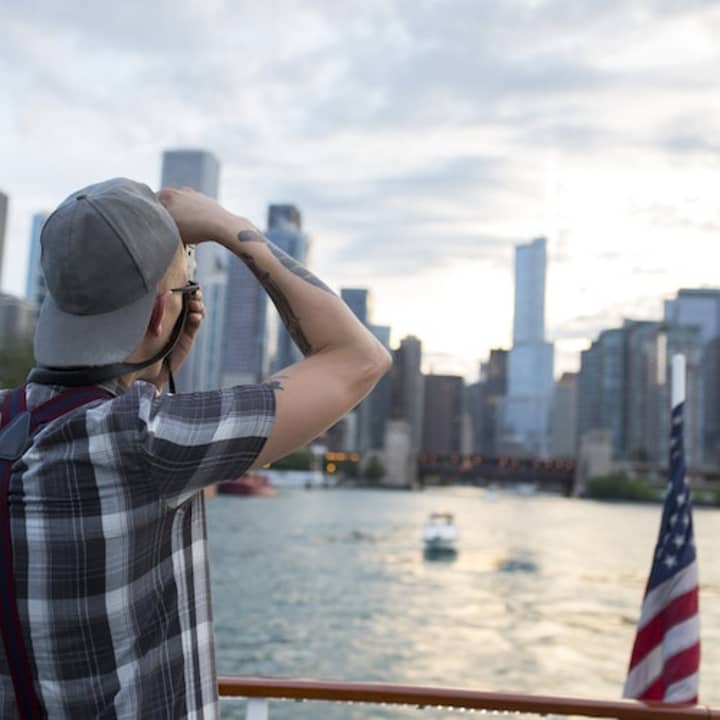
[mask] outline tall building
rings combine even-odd
[[[599,429],[608,430],[611,438],[613,454],[616,459],[624,457],[626,446],[626,375],[625,360],[626,328],[617,328],[604,331],[588,350],[581,352],[581,367],[577,383],[577,436],[578,442],[586,432]]]
[[[709,465],[720,466],[720,405],[717,401],[720,397],[720,289],[680,289],[676,298],[665,302],[665,323],[695,326],[699,328],[702,340],[702,388],[701,408],[703,425],[703,461]]]
[[[0,289],[2,286],[3,262],[8,209],[8,196],[1,192],[0,193]]]
[[[271,305],[266,292],[255,277],[240,258],[232,255],[228,258],[228,284],[226,294],[225,324],[223,336],[221,378],[222,387],[262,382],[270,375],[272,358],[274,349],[269,341],[273,334],[268,330],[277,328],[277,323],[271,321]]]
[[[4,293],[0,293],[0,342],[2,348],[7,340],[19,340],[30,344],[33,335],[36,311],[36,306],[26,300]]]
[[[546,457],[548,449],[548,423],[552,397],[554,353],[553,346],[545,340],[546,238],[538,238],[528,244],[517,246],[515,258],[515,301],[513,343],[509,358],[508,377],[508,395],[504,404],[503,423],[503,450],[508,453]]]
[[[472,429],[472,452],[494,457],[499,454],[498,445],[498,438],[501,431],[500,422],[502,416],[500,411],[507,392],[507,377],[508,351],[503,349],[492,349],[488,361],[481,364],[479,381],[468,387],[466,393],[468,410]]]
[[[687,360],[687,391],[685,445],[689,464],[696,465],[703,462],[702,368],[701,361],[702,349],[701,334],[699,326],[679,325],[650,321],[626,321],[622,327],[604,331],[586,352],[582,353],[580,374],[578,380],[578,425],[580,437],[588,431],[601,429],[609,431],[614,458],[663,465],[667,463],[671,396],[671,359],[674,354],[683,353]]]
[[[27,272],[25,297],[29,302],[33,303],[39,308],[43,301],[46,294],[46,285],[40,261],[41,257],[41,250],[40,237],[43,226],[48,216],[46,212],[34,213],[32,219],[29,256]]]
[[[394,420],[403,420],[407,422],[410,429],[410,447],[412,451],[419,451],[422,442],[424,399],[425,384],[421,371],[422,349],[421,341],[413,336],[407,336],[401,340],[400,346],[393,352],[394,361],[391,373],[391,386],[392,404],[391,415]]]
[[[571,458],[576,456],[577,448],[577,437],[578,373],[564,373],[560,379],[555,385],[550,420],[550,435],[549,452],[551,457],[558,458]]]
[[[206,317],[195,341],[192,353],[178,374],[177,383],[179,391],[198,391],[219,388],[221,381],[221,372],[229,257],[227,251],[216,243],[203,243],[198,245],[195,254],[196,269],[195,278],[201,285],[206,309]],[[217,200],[218,195],[220,166],[218,160],[209,151],[193,149],[178,149],[163,152],[161,185],[173,187],[188,186]]]
[[[672,356],[678,353],[685,355],[687,363],[687,394],[685,414],[685,448],[689,466],[702,464],[702,434],[701,377],[702,336],[699,326],[677,325],[653,322],[627,324],[626,355],[626,454],[629,459],[665,465],[668,460],[668,445],[670,430]]]
[[[424,376],[425,396],[421,450],[425,452],[446,455],[463,453],[464,379],[458,376],[432,374]]]
[[[302,230],[302,217],[298,208],[290,204],[274,204],[269,206],[266,235],[272,243],[303,265],[307,264],[307,260],[310,247],[309,237]],[[277,327],[277,347],[274,366],[277,371],[296,362],[303,356],[283,325],[279,323]]]
[[[664,319],[666,323],[680,325],[696,325],[700,330],[702,343],[706,343],[720,336],[720,289],[681,289],[675,299],[665,301],[664,308]]]
[[[366,288],[341,288],[341,298],[350,308],[356,316],[364,325],[369,326],[371,315],[371,304],[369,292]]]

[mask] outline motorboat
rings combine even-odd
[[[450,513],[432,513],[429,517],[424,528],[423,533],[424,551],[429,554],[453,554],[457,552],[457,546],[458,534],[454,522],[454,516]]]

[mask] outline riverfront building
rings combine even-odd
[[[564,373],[560,379],[555,385],[551,410],[549,427],[550,431],[549,450],[550,457],[557,458],[575,458],[577,447],[578,373]]]
[[[671,396],[671,357],[680,352],[687,358],[687,401],[685,417],[685,444],[688,464],[703,464],[702,364],[702,341],[699,327],[650,321],[626,321],[622,327],[604,331],[586,352],[582,352],[578,388],[578,424],[580,437],[589,431],[601,429],[609,431],[614,459],[662,465],[667,463]]]
[[[501,411],[507,392],[507,377],[508,351],[503,349],[492,349],[488,361],[481,364],[480,373],[480,380],[467,388],[466,393],[468,413],[471,425],[472,440],[471,447],[474,453],[495,457],[499,455],[499,436],[502,431],[501,422]]]
[[[195,279],[201,284],[206,308],[206,317],[195,341],[192,353],[178,374],[177,383],[179,392],[202,391],[220,387],[221,380],[222,347],[225,316],[228,269],[228,252],[216,243],[201,243],[195,251]],[[214,155],[206,150],[192,149],[179,149],[163,152],[161,185],[175,187],[186,186],[217,199],[219,185],[220,165]]]
[[[681,289],[675,298],[665,302],[665,322],[669,323],[691,325],[699,328],[702,342],[702,391],[701,405],[703,430],[702,445],[704,463],[715,466],[720,466],[720,378],[720,289]]]
[[[420,340],[413,336],[407,336],[401,340],[400,346],[393,353],[393,365],[391,373],[392,403],[391,415],[393,420],[405,421],[410,435],[409,447],[411,451],[418,451],[421,447],[423,431],[424,399],[425,384],[421,371],[422,345]]]
[[[508,393],[504,408],[502,445],[504,452],[513,454],[545,457],[548,452],[548,424],[553,388],[553,376],[554,354],[553,345],[545,341],[546,238],[538,238],[528,244],[517,246],[515,258],[515,299],[513,345],[509,356],[508,379]]]
[[[34,214],[32,218],[30,243],[26,283],[26,290],[25,294],[26,300],[32,303],[38,308],[40,307],[46,294],[47,290],[41,264],[41,250],[40,237],[43,226],[48,217],[48,213],[44,212]]]
[[[459,376],[430,374],[424,377],[425,395],[421,451],[445,455],[460,454],[463,449],[464,382],[463,378]]]

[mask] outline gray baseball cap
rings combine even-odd
[[[179,231],[173,219],[148,186],[125,178],[114,178],[82,189],[71,194],[47,219],[41,232],[42,266],[48,292],[42,305],[35,331],[34,349],[37,364],[48,367],[77,367],[100,366],[124,361],[138,346],[147,328],[157,293],[157,285],[169,268],[181,242]]]

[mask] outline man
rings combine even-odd
[[[0,655],[0,718],[20,717],[20,695],[29,695],[27,715],[53,718],[213,718],[218,716],[203,488],[266,464],[311,441],[356,405],[390,367],[389,355],[345,305],[322,282],[272,244],[248,221],[227,211],[211,199],[187,189],[165,189],[156,197],[145,185],[118,178],[72,193],[48,219],[42,231],[42,264],[49,291],[38,320],[35,341],[36,366],[24,392],[28,413],[18,413],[7,392],[1,392],[0,457],[8,457],[7,512],[11,538],[12,592],[21,644],[17,649],[4,632]],[[305,358],[271,378],[267,384],[180,395],[159,393],[189,352],[204,312],[200,291],[188,281],[183,244],[218,242],[243,260],[265,288]],[[77,406],[27,432],[27,441],[16,455],[21,418],[36,420],[47,402],[61,404],[66,396]],[[22,686],[23,652],[27,660],[28,687]],[[90,391],[91,399],[70,396]]]

